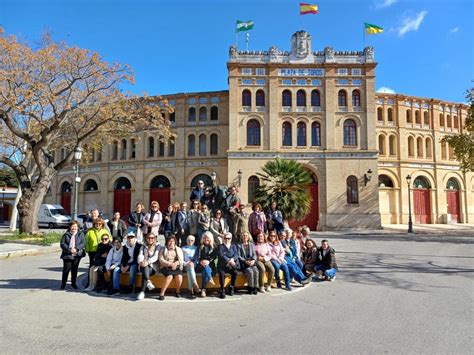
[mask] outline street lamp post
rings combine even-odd
[[[75,175],[74,196],[73,216],[73,220],[77,220],[78,204],[78,194],[79,184],[81,180],[79,176],[79,164],[82,157],[82,148],[78,146],[75,150],[74,152],[75,168]]]
[[[409,214],[408,229],[408,233],[414,233],[413,229],[413,225],[411,211],[411,187],[410,189],[411,183],[411,179],[412,179],[411,175],[407,175],[406,179],[408,187],[408,192]]]

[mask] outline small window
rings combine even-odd
[[[344,123],[344,145],[347,146],[356,146],[357,144],[357,126],[354,120],[350,119],[347,119]]]
[[[414,138],[410,136],[409,138],[408,136],[408,156],[410,157],[414,157],[415,153],[414,152]]]
[[[423,143],[423,139],[420,137],[418,137],[417,140],[417,157],[419,158],[423,158],[424,154],[423,153],[424,144]]]
[[[379,149],[379,154],[382,155],[386,155],[385,142],[385,136],[383,135],[379,135],[378,141]]]
[[[127,140],[123,139],[121,142],[121,160],[125,160],[127,157]]]
[[[89,179],[85,182],[84,189],[86,191],[96,191],[98,190],[98,186],[95,180],[91,179]]]
[[[260,146],[260,124],[257,120],[253,119],[252,119],[247,122],[247,146]]]
[[[420,112],[421,111],[417,110],[415,112],[415,123],[417,124],[421,124],[421,117]]]
[[[207,121],[207,108],[205,107],[201,107],[199,110],[199,120],[200,122],[204,122]]]
[[[250,107],[251,105],[251,94],[250,90],[249,90],[245,89],[247,90],[243,90],[242,95],[242,106],[245,107]]]
[[[211,134],[210,137],[210,155],[217,155],[218,153],[218,135],[216,134]]]
[[[253,203],[255,200],[255,194],[257,190],[260,185],[260,181],[258,177],[254,175],[253,175],[249,177],[248,182],[248,201],[249,203]]]
[[[355,107],[360,107],[361,105],[361,101],[360,94],[359,90],[354,90],[352,93],[352,105]]]
[[[347,105],[347,94],[345,90],[340,90],[338,93],[338,105],[341,107],[346,107]]]
[[[130,142],[130,159],[135,159],[136,157],[136,143],[135,139],[131,139]]]
[[[460,188],[458,180],[455,178],[450,178],[447,182],[446,189],[457,190],[461,189]]]
[[[347,178],[346,182],[347,196],[347,203],[350,204],[358,204],[358,182],[356,177],[352,175]]]
[[[211,107],[210,116],[210,120],[213,121],[217,121],[218,119],[218,108],[217,106],[213,106]]]
[[[114,141],[113,143],[112,152],[112,160],[118,160],[118,141]]]
[[[292,105],[292,95],[290,90],[284,90],[282,93],[282,106],[285,107],[291,107]]]
[[[444,115],[440,113],[439,116],[439,125],[440,127],[444,127],[445,126]]]
[[[259,107],[264,107],[265,105],[265,94],[263,90],[257,90],[256,95],[256,106]]]
[[[164,157],[165,153],[165,143],[163,137],[160,137],[159,142],[159,147],[158,156],[160,157]]]
[[[432,142],[430,138],[426,138],[425,143],[425,150],[426,158],[432,158]]]
[[[148,157],[154,157],[155,147],[155,141],[153,137],[149,137],[148,140]]]
[[[453,127],[456,129],[460,128],[459,127],[459,122],[457,116],[454,116],[453,119]]]
[[[311,128],[311,145],[314,146],[321,146],[321,133],[320,124],[317,122],[313,122]]]
[[[168,142],[168,156],[173,157],[175,154],[175,140],[174,138],[170,138]]]
[[[311,95],[311,106],[316,107],[320,107],[321,105],[321,96],[319,90],[312,90]]]
[[[412,123],[412,121],[411,110],[407,110],[406,113],[406,122],[408,123]]]
[[[292,134],[291,123],[288,122],[284,122],[282,126],[282,145],[285,146],[292,146]]]
[[[429,127],[430,123],[429,115],[428,111],[424,111],[423,115],[424,117],[424,125],[428,125]]]
[[[388,108],[387,113],[387,117],[388,115],[387,119],[389,122],[393,122],[393,110],[392,108]]]
[[[195,135],[192,134],[188,136],[188,156],[195,156]]]
[[[391,156],[395,156],[396,154],[396,136],[392,135],[389,138],[389,155]]]
[[[202,156],[206,156],[207,154],[207,138],[205,134],[201,134],[199,137],[199,155]]]
[[[380,122],[384,121],[383,120],[383,109],[382,107],[378,107],[377,110],[377,120]]]
[[[394,186],[392,179],[388,176],[384,174],[380,175],[379,175],[378,179],[379,187],[384,187],[393,188]]]
[[[306,92],[303,90],[298,90],[297,93],[297,106],[300,107],[306,107]]]
[[[188,122],[195,122],[196,120],[196,109],[193,107],[192,107],[189,109]]]
[[[303,122],[299,122],[297,125],[297,146],[306,146],[306,124]]]

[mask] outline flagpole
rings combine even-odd
[[[249,49],[248,48],[250,34],[248,33],[246,33],[246,51],[248,52]]]
[[[365,47],[366,32],[365,29],[365,23],[363,23],[363,47]]]

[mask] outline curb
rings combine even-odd
[[[40,246],[39,246],[35,248],[28,249],[3,252],[0,253],[0,259],[8,259],[18,257],[27,256],[31,256],[45,254],[49,253],[58,252],[61,250],[59,243],[54,243],[53,245],[44,247]]]

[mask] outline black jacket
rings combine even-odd
[[[72,255],[69,250],[69,245],[71,237],[71,234],[68,230],[62,237],[60,242],[60,246],[62,251],[60,258],[67,260],[72,260],[77,258],[81,258],[86,255],[84,249],[85,247],[85,240],[84,233],[80,230],[76,235],[75,244],[78,251],[77,255]]]
[[[138,213],[135,211],[130,214],[128,218],[128,225],[132,227],[136,227],[136,224],[143,224],[142,222],[145,215],[145,213],[143,212]]]
[[[98,247],[94,260],[94,264],[97,266],[101,266],[105,265],[108,252],[109,252],[112,247],[112,244],[110,243],[106,244],[100,243],[98,246]],[[105,257],[104,257],[101,255],[105,253],[107,253]]]
[[[330,246],[325,256],[323,256],[323,252],[322,248],[318,248],[318,254],[319,264],[323,266],[324,268],[329,269],[333,268],[338,269],[336,261],[335,250],[331,247]]]
[[[218,267],[219,269],[223,269],[227,268],[227,264],[231,258],[236,262],[236,268],[240,267],[239,266],[239,249],[236,244],[231,244],[229,248],[226,247],[225,244],[220,244],[218,247]]]
[[[121,264],[122,266],[133,265],[137,265],[138,263],[138,257],[142,244],[138,243],[138,241],[137,241],[132,248],[134,248],[133,253],[133,258],[129,264],[130,258],[129,253],[128,249],[129,249],[128,245],[126,243],[123,247],[123,252]]]
[[[200,263],[201,260],[206,260],[210,261],[210,265],[213,270],[215,269],[215,261],[217,257],[217,250],[215,247],[213,250],[211,246],[204,245],[198,249],[198,259]],[[199,263],[198,268],[197,268],[199,272],[202,271],[202,267]]]
[[[117,230],[117,234],[115,237],[113,234],[113,225],[112,220],[109,220],[107,224],[111,234],[112,238],[116,238],[116,237],[120,239],[120,241],[123,241],[127,234],[127,227],[126,223],[122,220],[121,219],[118,221]]]

